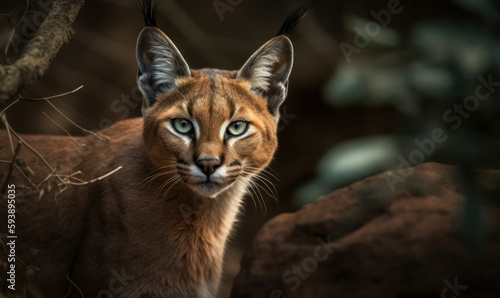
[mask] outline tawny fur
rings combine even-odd
[[[75,139],[87,149],[82,153],[69,138],[56,136],[22,136],[26,142],[35,148],[62,174],[82,173],[78,178],[89,181],[122,166],[121,170],[102,180],[87,185],[70,187],[55,198],[53,191],[38,199],[38,194],[24,195],[21,187],[30,185],[16,170],[8,183],[17,185],[17,257],[31,268],[38,268],[31,273],[18,265],[17,277],[18,295],[25,286],[31,295],[38,291],[45,297],[63,297],[71,289],[71,296],[79,297],[77,287],[87,296],[95,296],[102,290],[120,287],[120,292],[132,297],[204,297],[203,292],[215,294],[220,280],[225,243],[238,213],[249,175],[240,172],[238,165],[233,170],[240,175],[241,183],[235,183],[215,199],[202,197],[184,183],[178,183],[167,192],[154,193],[174,174],[167,175],[148,181],[151,173],[161,165],[171,165],[178,157],[189,161],[194,152],[217,155],[224,154],[227,164],[236,159],[250,168],[263,169],[269,162],[276,147],[275,123],[267,110],[265,101],[249,92],[249,83],[233,80],[235,73],[215,71],[193,72],[193,76],[180,82],[177,91],[158,100],[156,108],[151,110],[144,119],[138,118],[119,122],[101,132],[109,141],[92,136]],[[163,129],[161,123],[172,114],[182,113],[184,105],[202,124],[202,133],[196,146],[189,148],[177,139],[168,136],[169,132]],[[256,133],[229,148],[219,137],[219,127],[234,111],[238,107],[240,115],[244,114],[256,129]],[[34,170],[33,183],[40,183],[50,172],[34,154],[23,146],[17,158]],[[6,131],[0,132],[0,160],[11,160],[12,154]],[[116,280],[115,272],[134,277],[126,286]],[[1,164],[1,179],[8,171],[9,164]],[[2,205],[2,218],[6,218],[6,208]],[[3,250],[0,259],[7,260]],[[1,233],[7,233],[3,224]]]
[[[293,62],[293,49],[290,40],[284,35],[276,36],[266,43],[237,71],[225,71],[213,69],[191,70],[171,40],[157,27],[145,27],[139,36],[137,45],[138,85],[145,97],[143,108],[144,117],[119,122],[94,135],[71,139],[67,137],[22,135],[22,139],[40,153],[51,166],[54,172],[34,153],[22,144],[10,176],[14,147],[18,141],[16,137],[9,138],[5,130],[0,132],[0,182],[8,176],[8,185],[16,185],[16,292],[8,290],[5,275],[0,276],[1,297],[170,297],[216,297],[221,278],[223,258],[227,240],[240,209],[249,181],[269,164],[277,147],[276,130],[279,118],[279,108],[286,96],[288,81]],[[201,173],[199,162],[201,157],[217,158],[221,163],[206,184],[197,181]],[[195,128],[193,135],[183,135],[171,127],[174,119],[189,119]],[[234,121],[249,123],[249,130],[239,137],[228,135],[225,128]],[[284,26],[284,32],[291,32],[306,10],[299,10]],[[154,7],[147,0],[144,6],[149,25],[154,24]],[[6,273],[7,250],[0,249],[0,268]],[[61,191],[61,181],[68,177],[82,185],[71,185]],[[2,192],[1,218],[7,218],[6,193]],[[2,224],[0,230],[2,241],[6,243],[7,224]]]

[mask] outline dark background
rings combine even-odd
[[[498,99],[495,93],[472,112],[459,129],[450,129],[450,124],[443,122],[443,113],[473,93],[478,83],[477,77],[491,75],[499,81],[498,8],[493,1],[419,1],[415,0],[391,1],[357,1],[311,1],[313,11],[304,19],[292,38],[295,49],[295,63],[290,80],[289,95],[282,108],[283,117],[279,131],[279,148],[270,167],[273,174],[279,178],[267,177],[277,186],[278,203],[261,189],[267,212],[249,198],[230,245],[227,266],[227,283],[238,271],[240,258],[261,226],[277,213],[292,212],[319,195],[381,171],[398,167],[401,155],[407,160],[415,147],[414,138],[425,139],[436,126],[446,128],[448,140],[426,156],[424,161],[435,161],[473,167],[498,168]],[[140,105],[124,113],[112,108],[114,101],[134,93],[136,75],[135,42],[143,24],[136,0],[88,0],[74,23],[75,34],[70,42],[62,48],[44,77],[38,83],[20,93],[27,98],[37,98],[68,92],[84,84],[83,90],[51,101],[77,124],[90,130],[99,129],[102,120],[108,118],[115,122],[127,117],[141,117]],[[255,1],[243,0],[220,16],[214,7],[215,1],[158,1],[158,26],[174,41],[192,69],[209,67],[234,70],[239,68],[253,52],[277,32],[288,13],[302,3],[298,1]],[[44,116],[42,110],[73,135],[85,134],[63,119],[48,105],[42,102],[19,102],[6,113],[10,123],[17,132],[35,134],[65,134]],[[48,1],[33,2],[15,32],[21,40],[28,39],[36,28],[36,17],[45,12],[39,5]],[[2,7],[6,16],[0,17],[0,47],[4,50],[14,21],[24,9],[21,0],[10,7]],[[356,28],[362,29],[375,20],[372,12],[388,11],[395,4],[399,12],[392,14],[386,27],[378,23],[379,32],[366,39],[360,38]],[[0,56],[4,64],[14,60],[20,53],[13,39],[6,55]],[[347,44],[352,47],[360,40],[364,43],[348,62],[342,50]],[[326,159],[319,160],[333,148],[344,148]],[[379,155],[370,156],[371,148],[377,148]]]

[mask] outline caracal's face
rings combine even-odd
[[[274,119],[268,110],[266,101],[252,92],[248,83],[242,79],[238,80],[234,78],[237,73],[212,70],[192,71],[192,77],[181,79],[175,91],[159,95],[156,105],[145,118],[145,127],[149,132],[145,139],[150,156],[157,167],[165,167],[165,171],[171,170],[179,183],[184,183],[201,195],[208,197],[214,197],[233,185],[245,184],[246,180],[263,169],[271,160],[277,144]]]
[[[215,197],[225,190],[239,183],[245,185],[249,178],[262,170],[270,161],[277,146],[276,127],[279,117],[279,107],[286,97],[288,81],[293,62],[293,49],[290,40],[284,35],[277,36],[268,41],[250,57],[239,71],[230,72],[213,69],[191,70],[179,51],[168,37],[156,27],[146,27],[139,36],[137,44],[138,75],[137,79],[138,85],[145,98],[143,106],[144,122],[144,137],[147,153],[157,168],[173,175],[163,185],[184,183],[199,194],[208,197]]]

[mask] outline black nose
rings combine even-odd
[[[215,158],[201,158],[197,160],[197,165],[201,170],[204,173],[208,176],[209,176],[213,173],[214,173],[218,166],[220,166],[220,162],[219,159]]]

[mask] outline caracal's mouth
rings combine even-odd
[[[214,198],[230,188],[243,178],[240,167],[235,167],[229,168],[225,166],[218,167],[215,171],[208,173],[204,171],[199,167],[194,165],[178,164],[177,167],[178,173],[181,177],[183,182],[190,188],[198,194],[204,197]]]
[[[222,193],[232,185],[232,183],[228,184],[224,184],[207,180],[208,181],[192,184],[189,186],[198,193],[206,197],[208,197],[213,198]]]
[[[195,187],[198,192],[209,197],[214,197],[221,193],[223,189],[219,183],[214,182],[207,180],[207,181],[200,183],[196,184]]]

